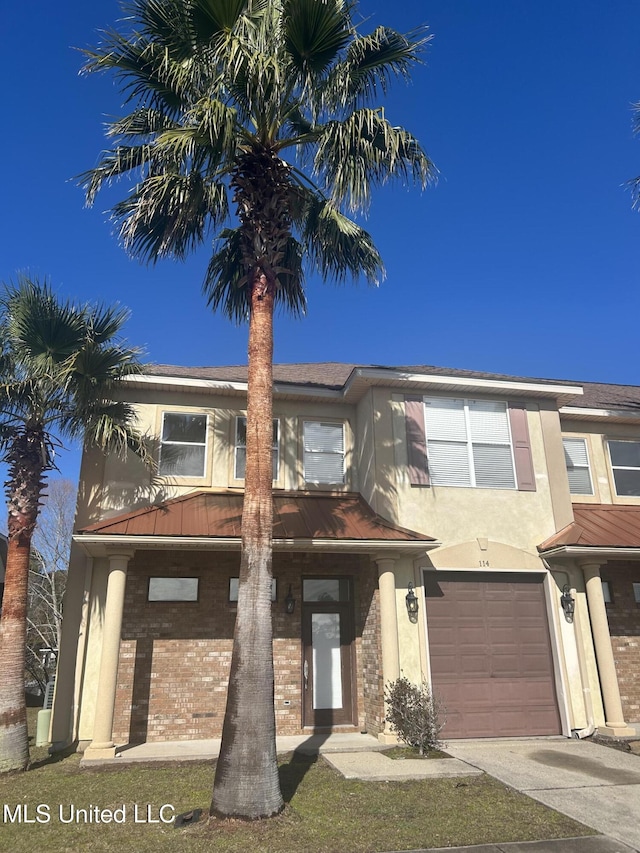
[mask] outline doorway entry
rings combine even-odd
[[[330,728],[337,725],[344,726],[355,725],[355,679],[353,674],[354,638],[353,599],[351,578],[303,578],[302,628],[303,650],[303,727]]]

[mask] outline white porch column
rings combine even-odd
[[[396,560],[395,556],[384,555],[375,558],[378,568],[380,600],[380,620],[382,663],[383,685],[400,678],[400,666],[397,611],[396,606],[396,588],[394,571]],[[395,743],[398,738],[389,730],[389,725],[385,720],[384,731],[378,736],[380,741]]]
[[[589,612],[605,713],[605,729],[603,733],[614,736],[625,736],[634,734],[625,723],[621,702],[609,629],[601,581],[599,563],[588,563],[581,566],[584,573]]]
[[[112,739],[112,734],[119,654],[127,570],[132,553],[109,554],[109,568],[102,637],[102,648],[92,742],[85,751],[84,758],[89,760],[115,757],[115,745]]]

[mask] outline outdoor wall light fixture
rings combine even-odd
[[[294,613],[295,605],[295,599],[292,593],[292,586],[290,583],[288,592],[285,598],[285,612],[290,615]]]
[[[571,594],[570,588],[568,584],[565,584],[560,598],[560,602],[567,622],[572,623],[574,618],[575,605],[575,601]]]
[[[415,622],[417,621],[418,607],[418,599],[414,591],[413,583],[408,583],[408,592],[406,596],[406,606],[410,621]]]

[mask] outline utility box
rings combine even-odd
[[[49,744],[49,735],[52,712],[52,710],[44,708],[38,712],[37,718],[36,741],[36,746],[45,746]]]
[[[53,700],[55,684],[55,676],[46,685],[43,707],[38,713],[37,717],[36,740],[36,746],[45,746],[50,743],[49,736],[52,712]]]

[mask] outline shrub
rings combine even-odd
[[[400,740],[408,745],[419,749],[421,756],[427,751],[438,749],[443,745],[438,736],[445,722],[443,706],[434,698],[426,681],[418,686],[409,681],[406,677],[402,676],[396,680],[388,683],[385,689],[385,697],[387,704],[386,719]]]

